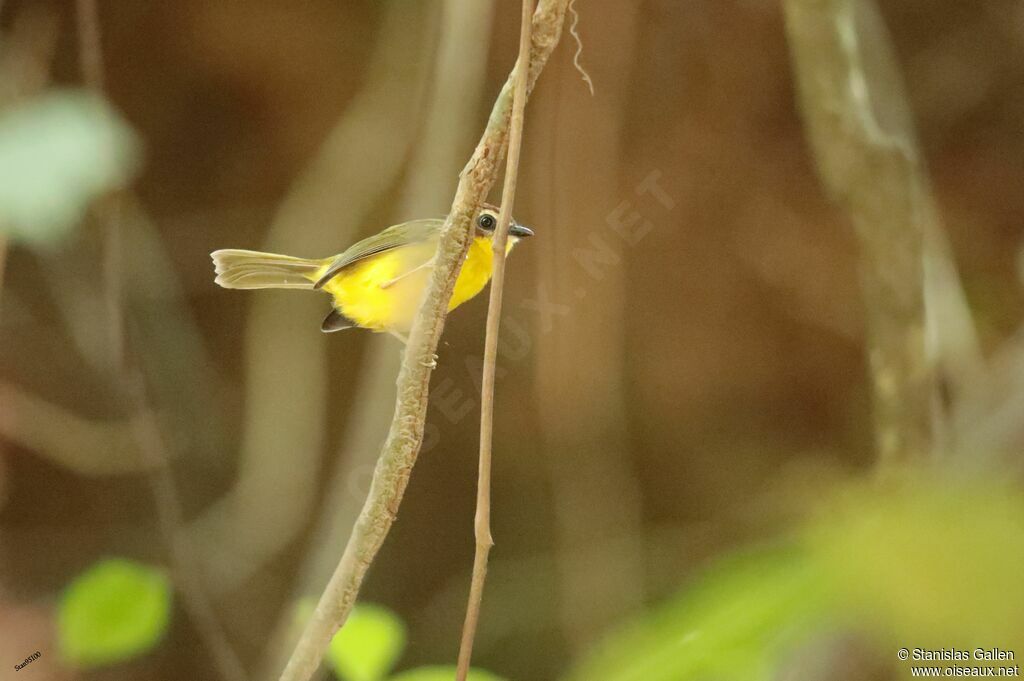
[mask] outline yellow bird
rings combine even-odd
[[[215,267],[217,285],[232,289],[260,289],[269,288],[323,290],[333,297],[333,308],[321,325],[322,332],[330,332],[355,327],[390,333],[405,341],[430,277],[443,219],[420,219],[392,226],[355,244],[337,256],[321,259],[307,259],[284,255],[233,249],[218,250],[211,254]],[[479,293],[490,280],[493,266],[493,239],[498,220],[498,208],[486,204],[475,218],[475,232],[448,306],[449,312]],[[506,253],[521,239],[533,235],[533,231],[512,221]]]

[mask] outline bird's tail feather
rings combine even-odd
[[[295,289],[312,289],[317,277],[317,273],[326,263],[322,260],[305,259],[284,255],[236,249],[217,250],[211,254],[217,275],[215,282],[224,288],[237,289],[257,289],[272,288]]]

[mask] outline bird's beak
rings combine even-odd
[[[509,234],[518,238],[523,238],[533,236],[534,232],[530,228],[517,224],[513,224],[509,231]]]

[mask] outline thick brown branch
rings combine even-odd
[[[370,491],[341,559],[281,677],[281,681],[307,681],[318,667],[332,636],[344,623],[355,601],[367,569],[383,543],[396,514],[422,441],[427,407],[429,383],[450,297],[469,243],[472,217],[493,185],[508,137],[512,105],[512,79],[511,75],[497,99],[483,135],[461,176],[452,206],[441,233],[435,267],[425,297],[410,333],[398,379],[395,415],[376,467]],[[533,85],[560,37],[568,0],[543,0],[533,17],[527,91]]]

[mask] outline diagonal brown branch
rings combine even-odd
[[[322,299],[268,295],[254,297],[244,333],[245,413],[237,475],[230,491],[187,528],[193,542],[206,548],[202,564],[204,580],[214,594],[236,590],[301,534],[313,513],[322,460],[328,421],[327,338],[322,332],[296,333],[292,325],[321,314]],[[357,230],[404,168],[418,131],[417,114],[424,100],[435,49],[436,4],[428,2],[382,2],[382,17],[363,79],[363,84],[278,207],[262,250],[304,254],[332,253],[338,243],[356,240]],[[266,504],[269,495],[289,500],[282,504]],[[395,107],[395,92],[401,92],[405,106]],[[408,26],[418,26],[419,32],[410,36]],[[330,568],[335,566],[338,555],[331,555]],[[282,660],[292,651],[290,641]],[[292,395],[287,401],[276,398],[281,395]],[[339,226],[338,215],[346,216]]]
[[[465,681],[469,672],[473,646],[479,617],[490,549],[493,545],[490,524],[490,486],[493,434],[494,391],[506,255],[511,211],[515,200],[527,89],[527,76],[525,67],[528,62],[532,31],[533,0],[523,0],[519,54],[514,76],[514,92],[506,169],[498,224],[493,243],[494,261],[487,319],[482,380],[478,487],[475,526],[476,546],[470,592],[458,658],[456,681]]]
[[[107,328],[108,353],[107,358],[111,367],[116,369],[122,366],[124,358],[124,327],[121,250],[123,194],[118,192],[96,203],[95,211],[104,226],[103,261],[103,286]],[[100,96],[105,95],[104,65],[97,0],[76,0],[76,21],[79,45],[79,60],[83,78],[88,87]]]
[[[8,249],[8,244],[7,235],[0,233],[0,294],[2,294],[4,278]]]
[[[178,493],[167,458],[166,449],[157,416],[150,407],[143,380],[139,374],[125,370],[124,382],[134,412],[140,415],[132,421],[134,433],[142,458],[150,469],[148,479],[154,499],[159,529],[168,546],[173,569],[174,580],[180,591],[185,608],[224,681],[244,681],[247,677],[245,668],[224,631],[197,573],[194,559],[195,549],[180,531],[183,515]]]
[[[497,0],[441,0],[436,43],[430,63],[429,88],[422,106],[413,109],[413,116],[423,119],[419,125],[407,125],[411,148],[402,195],[392,213],[396,215],[421,215],[442,214],[450,189],[451,179],[465,159],[465,152],[477,135],[476,125],[487,85],[486,64],[491,45],[491,31]],[[380,437],[392,417],[394,383],[402,358],[391,343],[369,342],[353,390],[359,397],[348,415],[341,441],[334,448],[340,460],[325,487],[326,493],[309,540],[310,550],[305,557],[288,603],[319,594],[337,564],[338,554],[360,510],[366,490],[360,483],[367,483],[379,453]],[[276,676],[287,660],[302,623],[296,624],[293,609],[284,607],[268,651],[265,677]],[[402,125],[387,125],[388,134],[393,136]],[[419,24],[425,31],[428,24]]]
[[[511,76],[497,98],[483,135],[461,176],[451,209],[441,233],[434,271],[409,337],[397,383],[396,410],[378,461],[370,490],[339,563],[296,647],[281,677],[281,681],[307,681],[319,665],[332,636],[344,623],[355,601],[367,569],[381,546],[394,520],[422,441],[428,399],[429,381],[436,362],[436,349],[443,329],[447,305],[469,244],[472,217],[493,185],[508,137],[512,105],[512,80]],[[529,92],[560,38],[568,0],[542,0],[533,17],[529,67],[526,87]]]
[[[104,258],[103,262],[105,299],[109,332],[109,359],[111,368],[123,385],[135,413],[141,416],[132,420],[133,434],[148,472],[148,477],[154,498],[160,530],[168,544],[176,582],[182,594],[185,606],[221,674],[226,681],[244,681],[246,676],[244,667],[233,649],[197,576],[191,547],[177,540],[181,523],[182,511],[156,415],[149,406],[141,376],[130,371],[126,362],[122,279],[121,244],[124,194],[119,192],[100,202],[96,211],[105,228]],[[97,0],[78,0],[76,8],[80,60],[84,78],[89,88],[99,95],[104,95],[103,54]]]
[[[103,60],[98,13],[97,0],[76,0],[76,22],[79,44],[79,59],[83,77],[88,86],[101,93],[105,90]]]

